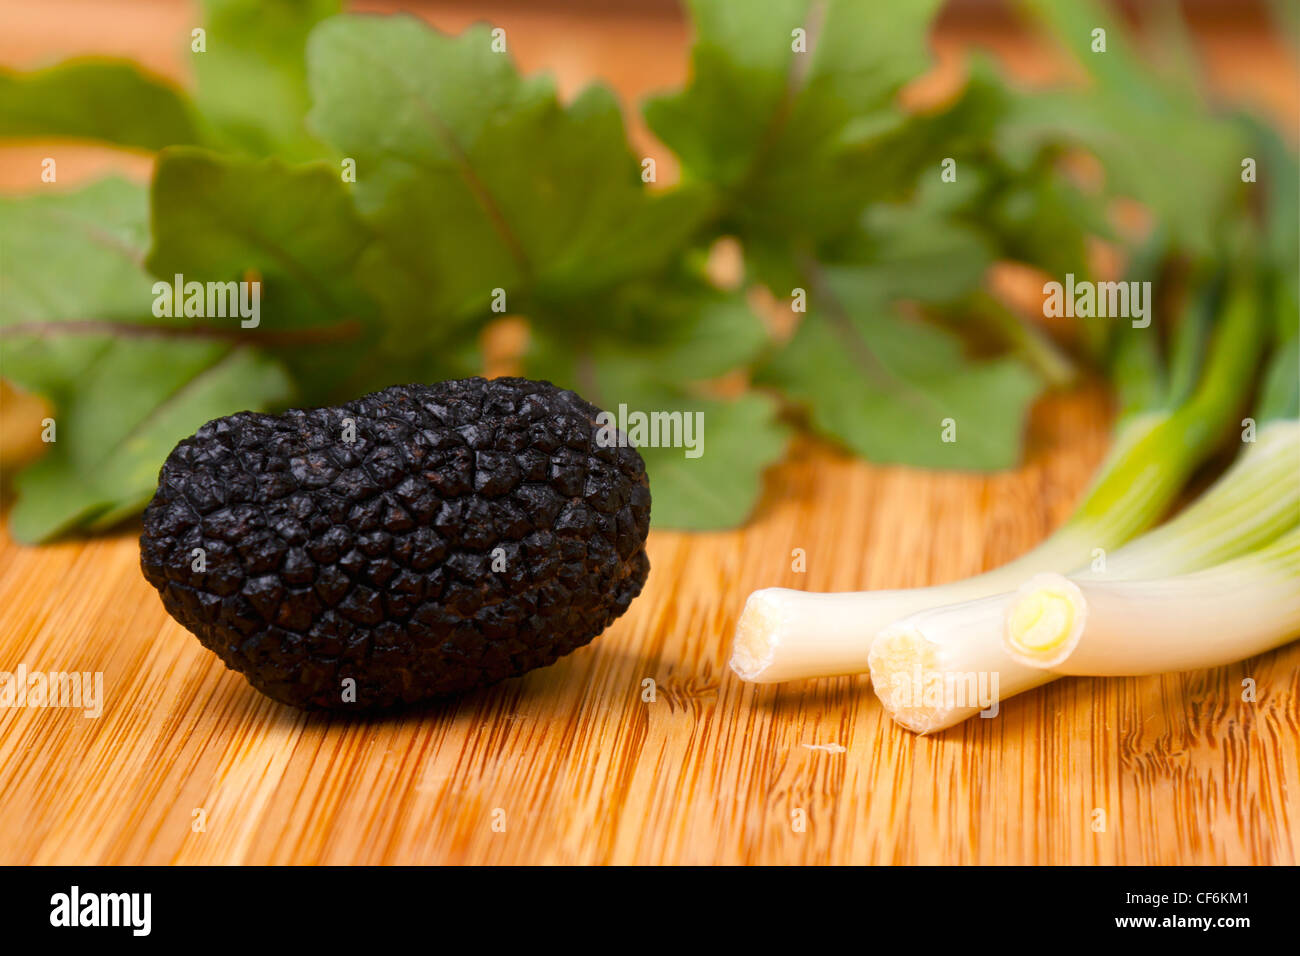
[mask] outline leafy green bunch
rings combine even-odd
[[[1254,201],[1234,175],[1250,144],[1268,144],[1271,190],[1295,189],[1277,170],[1294,158],[1266,125],[1211,115],[1186,83],[1148,74],[1098,7],[1076,0],[1024,4],[1058,33],[1090,75],[1086,88],[1029,95],[1013,90],[981,59],[951,102],[922,112],[902,109],[898,92],[928,68],[927,36],[939,0],[884,5],[853,0],[690,0],[695,37],[688,85],[644,104],[645,122],[681,162],[680,183],[662,189],[630,146],[618,100],[599,84],[562,103],[550,77],[520,75],[502,34],[482,25],[450,37],[413,18],[340,15],[335,0],[206,0],[206,26],[192,38],[195,89],[190,95],[124,61],[78,60],[30,73],[0,71],[0,137],[81,138],[159,154],[147,188],[113,177],[73,191],[42,188],[0,202],[0,375],[54,406],[58,439],[16,478],[11,530],[27,542],[113,524],[144,506],[167,451],[206,420],[236,411],[339,402],[396,382],[430,381],[482,372],[482,333],[505,312],[528,322],[522,373],[571,387],[605,409],[704,412],[704,454],[645,447],[658,527],[715,528],[737,524],[753,509],[763,468],[780,457],[793,428],[807,428],[872,461],[967,469],[1004,469],[1018,460],[1026,410],[1043,388],[1070,379],[1074,362],[987,291],[987,268],[1002,258],[1087,277],[1089,235],[1120,241],[1105,213],[1113,196],[1138,198],[1160,224],[1153,262],[1209,261],[1243,239],[1233,223],[1249,220],[1280,272],[1296,263],[1294,221],[1242,215]],[[262,323],[246,330],[233,318],[154,314],[154,284],[187,281],[261,281]],[[743,275],[723,283],[708,263],[721,239],[742,249]],[[1102,161],[1104,186],[1080,182],[1065,159],[1082,148]],[[1105,330],[1086,340],[1083,359],[1105,369],[1118,350]],[[1109,51],[1096,55],[1085,44],[1096,26],[1109,27]],[[938,440],[945,419],[960,429],[958,442]]]

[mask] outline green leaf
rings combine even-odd
[[[336,17],[315,30],[307,51],[314,103],[310,122],[329,143],[357,162],[357,198],[360,211],[400,261],[409,280],[409,307],[443,319],[488,314],[496,288],[506,292],[508,312],[527,311],[530,300],[554,303],[590,295],[613,284],[657,271],[694,230],[705,211],[703,195],[693,190],[651,197],[640,180],[640,165],[628,148],[617,100],[604,88],[590,87],[567,108],[560,106],[549,78],[520,78],[504,54],[493,52],[487,27],[473,27],[457,38],[443,36],[411,17]]]
[[[783,455],[787,439],[785,430],[775,423],[775,402],[767,396],[753,392],[731,400],[697,401],[682,404],[685,414],[698,413],[703,424],[699,458],[687,457],[682,448],[640,448],[651,483],[652,517],[655,528],[703,531],[733,528],[743,523],[752,513],[762,487],[762,472]]]
[[[369,302],[352,277],[354,266],[371,241],[369,231],[356,213],[346,186],[327,164],[289,166],[277,159],[257,160],[225,156],[197,149],[174,149],[160,155],[151,193],[152,246],[145,264],[153,274],[170,280],[176,272],[201,280],[237,278],[252,269],[262,277],[268,314],[276,328],[298,328],[367,311]]]
[[[0,375],[49,399],[54,406],[55,437],[46,454],[14,479],[17,498],[11,513],[12,533],[22,541],[42,541],[71,529],[106,526],[140,508],[152,492],[161,463],[175,443],[207,420],[242,409],[278,406],[290,400],[290,383],[278,363],[245,347],[197,337],[177,323],[152,318],[152,281],[142,268],[147,200],[141,187],[118,180],[106,180],[78,191],[0,201]]]
[[[927,0],[889,7],[852,0],[762,0],[741,4],[723,0],[691,0],[695,29],[690,82],[684,91],[649,101],[644,112],[651,128],[680,157],[687,177],[711,184],[723,194],[726,225],[747,241],[752,234],[771,240],[784,234],[790,246],[836,234],[851,226],[865,201],[896,193],[915,179],[915,165],[899,167],[889,163],[905,120],[892,103],[899,88],[927,66],[926,34],[938,2]],[[804,31],[807,52],[795,52],[797,29]]]
[[[224,156],[196,149],[174,149],[160,155],[151,197],[153,244],[146,263],[150,271],[170,284],[178,273],[187,281],[233,281],[252,273],[261,280],[261,324],[247,331],[250,343],[288,330],[303,333],[283,355],[310,400],[324,399],[338,389],[354,387],[351,373],[358,363],[358,351],[382,347],[381,333],[400,340],[411,330],[398,321],[381,330],[374,302],[362,284],[371,263],[372,234],[356,213],[347,187],[327,164],[288,166],[276,159],[261,160]],[[238,318],[209,318],[201,321],[235,329]],[[408,340],[399,349],[413,353]],[[399,342],[387,343],[397,355]]]
[[[338,0],[207,0],[206,52],[194,54],[198,105],[125,63],[76,62],[33,74],[0,73],[0,135],[84,136],[161,152],[152,193],[153,250],[144,192],[119,180],[0,203],[0,373],[54,404],[59,441],[16,481],[15,531],[28,540],[109,524],[141,507],[170,445],[207,419],[242,409],[342,400],[393,382],[467,375],[499,289],[508,313],[527,317],[531,338],[524,371],[569,386],[610,411],[658,413],[670,424],[704,419],[703,444],[645,445],[657,527],[731,527],[754,509],[765,466],[781,455],[787,433],[771,393],[751,389],[751,374],[806,410],[815,429],[874,460],[953,468],[1000,469],[1017,461],[1028,406],[1043,384],[1022,358],[1052,369],[1052,354],[980,291],[988,263],[1004,257],[1083,275],[1088,235],[1109,236],[1108,200],[1128,194],[1151,207],[1163,232],[1156,261],[1191,252],[1191,263],[1246,259],[1252,237],[1277,292],[1276,316],[1295,318],[1295,154],[1264,125],[1207,113],[1187,64],[1155,77],[1100,9],[1077,0],[1025,0],[1078,55],[1092,86],[1043,96],[1012,92],[992,67],[976,64],[966,90],[950,104],[916,115],[897,107],[898,89],[927,68],[927,33],[938,0],[885,6],[854,0],[691,0],[696,29],[688,87],[647,104],[647,121],[682,160],[683,185],[666,192],[647,190],[615,97],[599,85],[562,104],[549,77],[521,77],[484,26],[447,38],[412,17],[333,17]],[[811,308],[788,344],[773,343],[741,293],[720,292],[701,281],[708,245],[724,234],[741,240],[746,276],[778,292],[805,287]],[[262,280],[261,326],[244,331],[232,317],[153,317],[154,281],[144,263],[164,280]],[[1125,408],[1169,389],[1154,335],[1097,334],[1092,351],[1112,356]],[[972,359],[952,330],[994,334],[1019,357]],[[1077,183],[1066,159],[1082,147],[1106,168],[1102,191]],[[1294,407],[1280,361],[1262,387],[1265,406]],[[1240,159],[1259,160],[1260,183],[1239,183]],[[1108,27],[1108,53],[1090,53],[1091,28]],[[1189,325],[1180,350],[1191,361],[1201,351]],[[200,139],[235,151],[224,156],[185,146]],[[957,182],[940,181],[941,161],[957,160]],[[340,176],[355,163],[355,186]]]
[[[205,51],[191,54],[198,88],[197,100],[205,115],[231,144],[254,155],[276,155],[289,160],[308,160],[328,155],[324,146],[306,130],[304,119],[311,103],[306,82],[305,49],[310,30],[319,22],[339,12],[340,0],[204,0],[205,22]]]
[[[185,95],[165,81],[148,75],[131,62],[103,59],[72,60],[46,69],[25,73],[0,68],[0,137],[63,137],[101,141],[119,146],[155,151],[169,145],[198,143],[201,137],[191,103]]]
[[[601,407],[613,409],[619,401],[646,407],[666,400],[671,393],[684,394],[753,362],[770,340],[759,319],[740,294],[722,292],[696,282],[684,280],[671,284],[639,287],[606,301],[605,322],[573,326],[536,319],[526,359],[527,373],[575,388],[586,398]],[[637,340],[630,342],[624,328],[635,327]]]
[[[1002,142],[1001,130],[1025,95],[1009,88],[996,63],[983,56],[972,56],[967,83],[958,96],[946,107],[914,116],[879,148],[870,173],[874,179],[905,183],[916,176],[915,194],[908,195],[907,215],[936,214],[967,225],[996,247],[998,258],[1034,263],[1054,275],[1088,275],[1085,238],[1089,234],[1105,236],[1110,232],[1103,203],[1074,184],[1061,168],[1059,150],[1049,143],[1030,143],[1017,150]],[[944,163],[951,158],[955,180],[943,179]]]
[[[938,198],[956,186],[941,184],[937,178],[920,190],[917,200],[906,205],[878,204],[869,209],[854,261],[865,264],[840,272],[843,281],[861,285],[863,294],[883,300],[906,299],[929,303],[945,303],[979,287],[995,253],[981,233],[944,212]]]
[[[1019,4],[1048,26],[1092,79],[1088,89],[1019,98],[1017,111],[1004,122],[999,139],[1004,148],[1014,152],[1054,142],[1087,148],[1101,160],[1107,172],[1109,193],[1132,197],[1150,208],[1178,243],[1197,255],[1210,256],[1219,251],[1219,233],[1225,222],[1241,215],[1247,195],[1239,176],[1241,158],[1246,155],[1246,141],[1233,121],[1212,115],[1197,97],[1195,79],[1183,76],[1159,77],[1146,68],[1126,41],[1125,31],[1101,4],[1076,0],[1019,0]],[[1107,52],[1091,52],[1092,30],[1106,29]]]
[[[661,416],[676,429],[677,445],[638,443],[650,476],[655,527],[700,530],[733,527],[750,515],[761,488],[761,472],[783,454],[787,430],[775,420],[776,405],[769,397],[751,392],[732,398],[714,397],[703,383],[751,363],[769,340],[759,321],[741,298],[698,288],[672,290],[657,302],[638,300],[628,306],[641,323],[660,328],[658,339],[633,349],[615,335],[588,334],[582,338],[543,326],[534,337],[526,362],[526,373],[574,389],[595,404],[631,424],[636,413]],[[650,443],[663,432],[647,432]],[[654,321],[656,313],[667,321]]]
[[[153,494],[161,464],[174,445],[208,420],[240,410],[283,406],[292,396],[290,383],[278,363],[247,348],[192,341],[116,341],[109,344],[84,375],[83,387],[55,413],[57,439],[48,453],[24,470],[15,480],[16,500],[10,516],[12,534],[21,542],[38,543],[77,527],[103,529],[140,510]]]
[[[676,275],[621,287],[611,294],[574,303],[572,308],[561,313],[536,312],[530,319],[537,335],[530,354],[551,369],[561,364],[568,373],[583,356],[598,358],[601,368],[609,369],[613,380],[625,384],[631,380],[684,386],[717,378],[749,364],[770,341],[765,328],[741,294],[717,290],[694,276]]]
[[[1018,359],[971,360],[965,357],[958,338],[928,324],[903,319],[870,292],[870,284],[852,272],[827,273],[822,292],[813,291],[810,308],[789,345],[763,371],[761,379],[808,409],[813,427],[871,461],[943,468],[990,470],[1012,467],[1018,460],[1028,407],[1041,388],[1041,380]],[[955,441],[944,441],[943,426],[950,418],[955,425]]]
[[[150,313],[151,281],[141,266],[147,239],[147,194],[141,186],[114,177],[73,192],[45,192],[22,198],[0,198],[0,332],[6,333],[0,351],[0,374],[20,387],[58,401],[78,388],[85,369],[99,358],[104,342],[77,335],[44,336],[43,331],[57,323],[132,322]],[[31,329],[31,334],[14,338],[19,328]]]
[[[1105,202],[1080,191],[1044,162],[1022,175],[1000,182],[996,191],[975,208],[967,218],[981,217],[983,227],[998,239],[1003,257],[1037,265],[1051,276],[1062,278],[1069,272],[1083,279],[1091,275],[1092,268],[1088,258],[1087,236],[1109,238],[1113,230],[1104,217]]]

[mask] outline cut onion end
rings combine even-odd
[[[914,627],[901,623],[884,629],[873,643],[869,657],[872,685],[884,708],[895,721],[907,729],[920,734],[946,726],[949,708],[925,705],[923,689],[926,676],[940,670],[940,648]]]
[[[779,600],[775,599],[773,593],[776,589],[765,589],[752,592],[747,600],[737,625],[730,666],[741,679],[751,682],[767,682],[763,675],[772,663],[774,649],[780,638],[780,632],[785,616],[782,612]]]
[[[1075,649],[1083,632],[1087,616],[1087,602],[1078,586],[1060,574],[1041,573],[1034,576],[1021,586],[1007,606],[1004,622],[1003,642],[1008,654],[1017,662],[1033,667],[1050,669],[1066,660]]]

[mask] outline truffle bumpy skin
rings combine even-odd
[[[161,469],[158,490],[144,513],[141,566],[171,614],[258,690],[289,705],[347,710],[387,707],[478,687],[540,667],[588,643],[625,611],[646,580],[650,495],[643,461],[634,447],[598,441],[597,409],[567,389],[519,378],[473,378],[430,385],[395,386],[339,407],[289,411],[281,416],[244,412],[209,422],[175,447]],[[355,679],[355,700],[345,693],[347,678]],[[202,549],[205,570],[196,570],[196,549]]]

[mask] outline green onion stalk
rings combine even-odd
[[[1038,571],[1015,583],[1018,594],[1000,594],[920,611],[882,628],[869,654],[873,685],[886,710],[903,726],[922,734],[948,728],[980,712],[993,715],[992,700],[1001,701],[1068,673],[1050,665],[1064,659],[1071,631],[1085,620],[1089,592],[1109,611],[1121,603],[1105,600],[1114,582],[1242,580],[1243,575],[1201,578],[1192,573],[1216,567],[1231,567],[1300,525],[1300,420],[1294,399],[1279,401],[1275,392],[1261,396],[1256,419],[1243,421],[1244,450],[1213,486],[1172,520],[1070,575]],[[1210,442],[1212,431],[1201,431],[1223,408],[1212,364],[1202,386],[1179,414],[1185,417],[1192,437]],[[1297,360],[1293,342],[1276,355],[1274,367]],[[1251,622],[1240,619],[1241,647],[1250,646]],[[973,681],[986,691],[977,701],[967,690]],[[1125,584],[1117,590],[1126,597],[1142,589]],[[1175,606],[1169,605],[1171,621],[1185,620]],[[1223,633],[1224,647],[1232,647],[1234,636]],[[1224,326],[1216,350],[1229,340]],[[1278,613],[1283,633],[1289,619]],[[1160,584],[1152,584],[1153,595],[1163,592]],[[1231,312],[1223,321],[1237,321]]]
[[[1267,652],[1300,636],[1300,526],[1261,549],[1195,573],[1122,581],[1070,579],[1056,574],[1035,575],[1007,605],[1003,635],[1004,650],[1013,660],[1052,678],[1065,675],[1127,676],[1216,667]]]
[[[924,610],[887,625],[878,635],[869,654],[873,686],[887,712],[904,727],[923,734],[948,728],[982,711],[993,715],[990,696],[999,702],[1053,680],[1065,673],[1009,649],[1006,630],[1013,626],[1018,639],[1045,648],[1049,641],[1043,636],[1054,629],[1062,647],[1071,623],[1083,621],[1084,594],[1097,583],[1103,596],[1111,583],[1161,579],[1216,566],[1252,552],[1300,526],[1300,482],[1295,477],[1300,458],[1300,419],[1270,421],[1217,482],[1175,518],[1068,577],[1040,571],[1017,583],[1018,597],[1006,593]],[[961,698],[959,692],[973,680],[992,692],[983,699]]]
[[[1038,547],[1001,568],[966,579],[932,587],[864,592],[818,593],[780,588],[761,589],[750,594],[738,623],[730,667],[745,681],[764,683],[874,671],[891,659],[891,670],[917,661],[896,659],[889,644],[873,656],[873,643],[886,627],[925,610],[1007,593],[1038,572],[1068,572],[1089,566],[1097,549],[1110,552],[1150,527],[1166,513],[1191,475],[1221,444],[1241,409],[1243,397],[1253,384],[1264,339],[1254,282],[1234,282],[1229,286],[1220,318],[1209,337],[1202,374],[1191,394],[1175,405],[1148,405],[1121,416],[1112,449],[1072,517]],[[1136,353],[1150,346],[1143,337],[1156,334],[1154,328],[1126,330],[1120,346]],[[992,636],[1001,655],[1000,630]],[[911,655],[924,664],[926,655]]]

